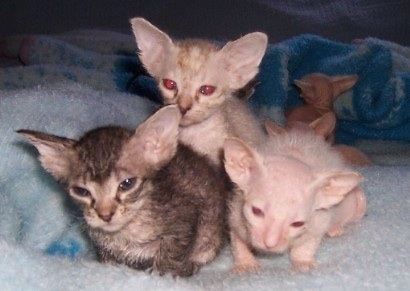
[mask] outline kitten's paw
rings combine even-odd
[[[195,251],[191,256],[191,260],[200,265],[204,265],[209,262],[213,260],[216,256],[217,249],[208,247],[206,248],[200,249]]]
[[[254,272],[260,269],[261,267],[261,265],[259,263],[255,262],[251,264],[236,264],[230,271],[231,274],[244,274]]]
[[[175,277],[188,277],[198,273],[200,268],[199,265],[193,262],[186,262],[186,264],[182,265],[181,268],[178,268],[171,272],[174,278]]]
[[[339,225],[335,225],[337,226],[333,226],[327,233],[328,236],[331,237],[337,237],[343,235],[345,230],[344,231],[344,227]]]
[[[193,275],[199,272],[200,268],[201,267],[197,264],[193,262],[186,262],[182,264],[171,265],[166,267],[162,266],[156,269],[154,273],[158,273],[161,276],[168,274],[171,274],[173,278],[178,277],[188,277]]]
[[[292,269],[296,271],[303,272],[307,272],[311,270],[316,268],[317,266],[316,262],[314,261],[293,261],[292,264]]]
[[[367,204],[366,197],[364,191],[360,188],[358,188],[354,191],[356,191],[356,211],[355,215],[353,219],[353,222],[357,222],[358,221],[365,215],[367,208]]]

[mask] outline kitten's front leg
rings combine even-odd
[[[304,272],[308,271],[317,267],[317,263],[316,263],[314,258],[318,248],[321,242],[321,236],[311,236],[305,240],[302,244],[292,247],[290,251],[290,259],[292,263],[293,269]]]
[[[173,235],[169,235],[160,239],[161,241],[159,249],[154,257],[153,270],[159,272],[160,275],[165,275],[163,274],[169,273],[174,277],[178,276],[185,277],[191,276],[199,271],[199,266],[193,262],[189,260],[189,258],[192,246],[190,245],[192,238],[188,237],[182,237]]]
[[[109,252],[109,247],[105,247],[94,244],[94,248],[96,252],[97,259],[100,263],[105,264],[109,264],[107,263],[114,264],[122,264],[123,262],[119,260],[120,259],[116,256],[110,251]]]
[[[232,230],[230,234],[231,240],[231,246],[232,252],[234,259],[234,266],[230,272],[236,274],[246,273],[251,272],[258,270],[261,266],[256,260],[254,256],[247,243],[245,242],[233,232]]]

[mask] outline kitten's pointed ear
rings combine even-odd
[[[313,85],[308,82],[302,79],[300,80],[296,79],[295,78],[294,83],[297,87],[301,89],[302,92],[311,92],[313,89]]]
[[[255,77],[258,72],[260,63],[265,53],[267,45],[267,35],[260,32],[254,32],[244,36],[235,41],[229,42],[221,49],[219,53],[225,68],[229,75],[230,84],[233,89],[239,89],[245,86],[249,81]]]
[[[334,132],[336,124],[336,117],[334,113],[333,112],[329,112],[311,122],[309,125],[314,131],[317,135],[322,137],[327,138]]]
[[[133,137],[131,138],[130,145],[133,149],[139,151],[135,156],[137,159],[142,158],[145,163],[152,167],[158,168],[173,157],[177,149],[178,141],[179,124],[181,116],[180,110],[175,105],[171,105],[162,108],[149,118],[141,125],[137,129]]]
[[[225,140],[224,147],[224,163],[225,169],[232,181],[237,184],[240,188],[244,190],[248,188],[250,184],[252,177],[257,174],[259,163],[259,155],[250,148],[241,140],[237,138],[229,138]]]
[[[343,76],[336,76],[330,77],[330,79],[332,83],[333,94],[333,98],[335,99],[342,93],[348,90],[354,86],[358,80],[358,75],[345,75]]]
[[[140,53],[139,55],[141,60],[145,67],[151,75],[155,77],[161,75],[160,69],[164,60],[169,53],[173,45],[171,38],[166,34],[154,26],[149,22],[143,18],[134,18],[130,20],[132,28]]]
[[[333,172],[319,173],[312,186],[315,193],[315,209],[327,209],[337,204],[343,200],[345,196],[358,186],[360,182],[364,180],[364,177],[360,174],[356,172],[350,171],[339,171],[337,172]]]
[[[264,123],[265,128],[267,132],[270,137],[274,137],[281,134],[285,133],[286,131],[285,129],[276,123],[268,119],[266,119]]]
[[[66,138],[30,130],[17,130],[18,133],[23,135],[32,144],[36,147],[40,155],[39,159],[44,169],[53,175],[58,180],[63,181],[67,180],[70,174],[70,167],[72,159],[74,159],[74,153],[73,146],[76,141],[71,139]]]

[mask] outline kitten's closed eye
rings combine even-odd
[[[260,208],[253,206],[252,208],[252,212],[255,216],[260,217],[264,217],[265,213],[264,215],[263,209],[262,211]]]
[[[305,222],[303,221],[297,221],[292,223],[291,222],[291,226],[297,228],[304,226]]]
[[[73,186],[72,189],[72,190],[74,194],[79,196],[82,197],[86,197],[91,196],[91,195],[90,191],[82,187],[77,186]]]
[[[118,188],[122,191],[126,191],[130,189],[134,186],[136,182],[136,178],[134,177],[132,178],[130,178],[126,179],[120,183]]]

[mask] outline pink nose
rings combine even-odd
[[[284,233],[280,231],[275,232],[271,231],[274,230],[273,229],[265,234],[264,243],[265,247],[270,250],[272,250],[276,252],[281,252],[285,250],[286,250],[288,244],[288,240],[285,233]]]
[[[106,222],[110,222],[114,214],[114,212],[110,212],[112,211],[105,213],[98,213],[98,215],[102,220]]]

